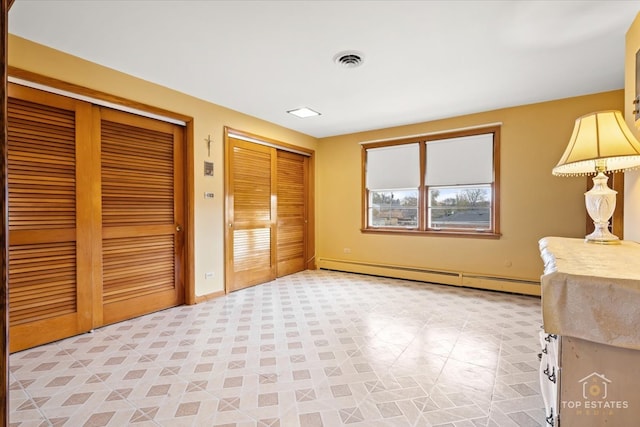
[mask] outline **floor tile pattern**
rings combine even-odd
[[[109,326],[90,333],[13,354],[10,358],[10,423],[11,427],[96,426],[326,427],[341,426],[481,427],[544,426],[544,411],[538,384],[538,333],[541,322],[539,298],[322,270],[302,272],[193,306],[178,307]]]

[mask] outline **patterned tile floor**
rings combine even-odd
[[[541,322],[539,298],[327,271],[306,271],[197,305],[178,307],[99,329],[90,333],[14,354],[10,357],[10,426],[177,426],[272,427],[359,426],[523,427],[543,425],[544,411],[538,385],[538,333]]]

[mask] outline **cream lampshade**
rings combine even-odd
[[[640,167],[640,142],[635,138],[626,124],[620,111],[611,111],[592,112],[577,119],[568,145],[558,164],[552,170],[553,175],[564,176],[596,175],[593,179],[594,185],[592,189],[585,193],[585,201],[588,213],[594,222],[595,230],[585,238],[586,242],[609,244],[618,243],[619,239],[609,231],[608,224],[615,209],[617,192],[610,189],[607,185],[608,178],[604,172],[615,172]]]

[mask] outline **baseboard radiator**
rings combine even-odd
[[[365,274],[420,281],[441,284],[499,291],[540,296],[540,282],[522,279],[442,270],[438,270],[418,267],[396,265],[324,258],[318,258],[318,268],[323,269]]]

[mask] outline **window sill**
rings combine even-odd
[[[432,236],[445,237],[475,238],[480,239],[500,239],[501,235],[502,234],[493,232],[457,231],[450,230],[434,231],[435,230],[422,231],[414,229],[407,229],[385,228],[371,228],[361,229],[361,232],[367,234],[384,234],[407,235]]]

